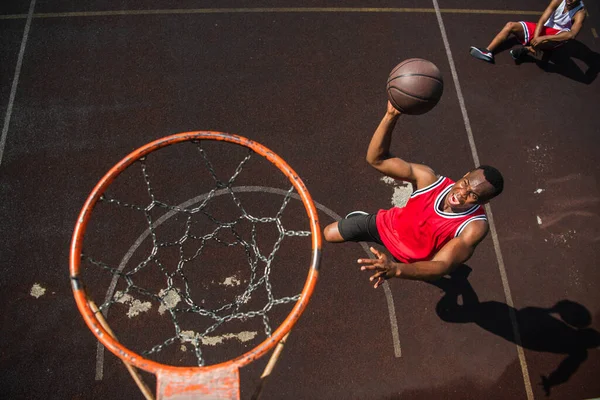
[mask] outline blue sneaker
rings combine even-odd
[[[349,213],[345,216],[345,220],[346,219],[362,215],[368,215],[368,213],[363,211],[353,211]]]

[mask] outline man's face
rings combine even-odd
[[[580,1],[581,0],[566,0],[566,4],[568,8],[572,8],[576,6],[577,6]]]
[[[483,170],[477,169],[468,173],[455,183],[447,195],[445,201],[445,205],[456,211],[466,210],[476,204],[484,204],[492,197],[495,191],[494,187],[486,180],[484,175]]]

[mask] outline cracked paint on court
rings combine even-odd
[[[404,207],[408,201],[413,191],[412,186],[409,182],[402,181],[398,181],[388,176],[384,176],[380,180],[389,185],[394,186],[394,190],[391,201],[392,205],[396,207]]]
[[[158,310],[159,314],[162,316],[167,309],[172,309],[182,300],[177,290],[173,288],[169,289],[170,290],[161,289],[159,293],[159,297],[162,298],[162,302]]]
[[[37,283],[35,283],[32,287],[30,291],[30,295],[34,297],[38,298],[44,295],[46,291],[47,290]]]
[[[131,295],[127,294],[117,291],[114,296],[115,301],[122,304],[129,305],[129,309],[126,315],[130,318],[133,318],[143,312],[146,312],[151,309],[151,302],[143,302],[137,299],[134,299]]]
[[[230,286],[238,286],[242,283],[241,282],[236,276],[230,276],[232,277],[227,277],[221,285]]]
[[[186,342],[193,343],[194,340],[199,339],[203,345],[214,346],[222,343],[226,340],[236,339],[243,343],[251,340],[255,338],[258,333],[257,332],[243,331],[236,334],[230,333],[218,336],[211,336],[199,337],[201,335],[191,330],[186,331],[181,331],[181,341]]]

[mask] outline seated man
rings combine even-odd
[[[415,190],[404,207],[395,207],[372,214],[361,212],[352,212],[343,219],[324,227],[324,237],[328,242],[369,241],[385,246],[395,260],[371,247],[376,259],[359,259],[358,263],[362,265],[361,270],[376,271],[370,278],[376,288],[386,280],[393,277],[421,280],[434,280],[445,275],[470,258],[476,247],[485,237],[489,228],[483,205],[503,191],[503,177],[497,169],[489,166],[481,166],[467,173],[456,182],[446,177],[437,175],[430,167],[405,161],[390,154],[390,147],[392,132],[401,113],[388,102],[387,111],[372,137],[367,153],[367,162],[377,170],[392,178],[411,182]]]
[[[520,61],[528,55],[538,56],[541,51],[555,48],[576,37],[582,27],[586,14],[583,1],[579,0],[552,0],[536,24],[531,22],[508,22],[486,48],[472,46],[469,53],[474,57],[494,64],[494,52],[500,44],[504,42],[512,33],[523,45],[510,51],[511,55],[515,61]]]

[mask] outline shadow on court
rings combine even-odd
[[[579,41],[574,39],[551,51],[546,51],[541,59],[536,59],[532,57],[527,57],[518,64],[535,64],[545,72],[558,74],[578,82],[588,85],[592,83],[597,77],[600,70],[600,54],[593,51],[586,45]],[[509,50],[520,43],[514,38],[506,41],[500,45],[497,52],[500,53]],[[576,60],[579,60],[579,66]]]
[[[504,303],[493,301],[480,302],[476,293],[467,278],[471,271],[470,267],[462,265],[449,277],[431,283],[446,292],[436,306],[436,312],[443,321],[455,323],[474,323],[484,329],[509,341],[531,350],[566,355],[565,359],[549,374],[541,377],[540,383],[548,397],[552,387],[566,383],[588,356],[588,350],[600,346],[600,332],[589,327],[592,321],[591,313],[580,304],[566,299],[558,301],[551,309],[533,306],[516,309]],[[516,341],[511,322],[510,311],[513,311],[518,324],[521,342]]]
[[[519,361],[516,357],[504,370],[502,374],[495,380],[491,383],[486,383],[471,377],[460,377],[448,383],[440,385],[433,384],[426,387],[405,390],[400,393],[392,394],[382,399],[389,400],[420,399],[447,399],[459,392],[461,400],[477,400],[481,399],[492,400],[504,400],[508,398],[515,398],[506,395],[506,392],[497,389],[509,385],[517,379],[521,379]]]
[[[540,61],[536,60],[536,64],[546,72],[559,74],[576,81],[589,85],[595,80],[600,70],[600,54],[593,51],[582,42],[575,40],[571,40],[561,47],[551,52],[548,57]],[[582,69],[574,60],[579,60],[585,64],[586,68]]]

